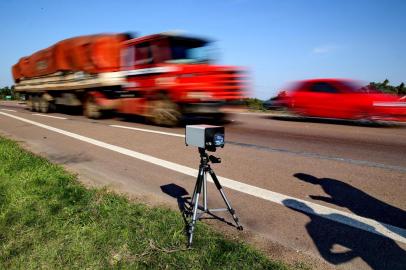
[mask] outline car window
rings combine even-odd
[[[324,82],[317,82],[310,86],[309,90],[312,92],[325,93],[338,93],[339,91],[332,85],[328,83]]]

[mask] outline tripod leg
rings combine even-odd
[[[194,189],[193,194],[191,198],[191,204],[190,202],[191,208],[193,208],[195,199],[196,196],[198,183],[202,174],[202,169],[203,169],[200,165],[199,170],[197,177],[196,183]]]
[[[232,216],[237,226],[238,231],[239,230],[243,230],[243,227],[239,224],[239,220],[236,214],[234,209],[231,206],[231,205],[228,200],[218,179],[214,171],[213,171],[210,167],[209,172],[212,178],[224,201],[227,207],[227,208]]]
[[[207,204],[207,172],[208,171],[204,170],[203,179],[203,207],[205,212],[207,212],[208,209]]]
[[[189,239],[188,243],[189,247],[192,245],[194,229],[195,229],[195,225],[197,218],[197,213],[199,202],[199,197],[201,192],[203,179],[204,177],[203,178],[204,171],[202,167],[199,171],[199,174],[197,179],[197,183],[196,183],[194,196],[192,202],[193,200],[193,213],[192,220],[189,226]]]

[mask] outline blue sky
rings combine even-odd
[[[182,1],[178,0],[156,1],[136,0],[60,1],[52,0],[21,1],[1,0],[0,5],[1,18],[0,29],[0,87],[13,84],[10,68],[19,58],[51,45],[59,40],[78,35],[105,32],[121,32],[134,31],[141,35],[177,29],[215,40],[218,49],[219,63],[245,66],[251,71],[253,95],[262,98],[269,98],[291,81],[317,77],[337,77],[358,79],[366,82],[373,81],[381,81],[387,78],[395,85],[406,80],[406,1],[398,0],[377,1],[373,0],[302,0],[258,1],[252,0]]]

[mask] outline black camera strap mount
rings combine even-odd
[[[208,214],[214,216],[213,212],[217,212],[228,211],[232,216],[238,230],[243,230],[243,227],[240,225],[239,220],[235,212],[226,196],[220,183],[214,171],[211,167],[209,163],[221,163],[221,159],[217,157],[207,154],[204,148],[199,147],[200,161],[199,171],[198,174],[191,202],[192,214],[191,212],[192,217],[189,226],[189,240],[188,242],[189,248],[192,244],[196,221],[202,218],[203,214]],[[225,204],[227,208],[221,208],[209,209],[207,203],[207,173],[209,173]],[[203,197],[202,201],[203,205],[199,205],[199,200],[201,193],[203,193]]]

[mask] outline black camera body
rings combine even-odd
[[[224,127],[220,126],[206,125],[187,125],[185,131],[185,142],[187,146],[194,146],[213,152],[219,147],[223,148],[225,143],[225,131]]]

